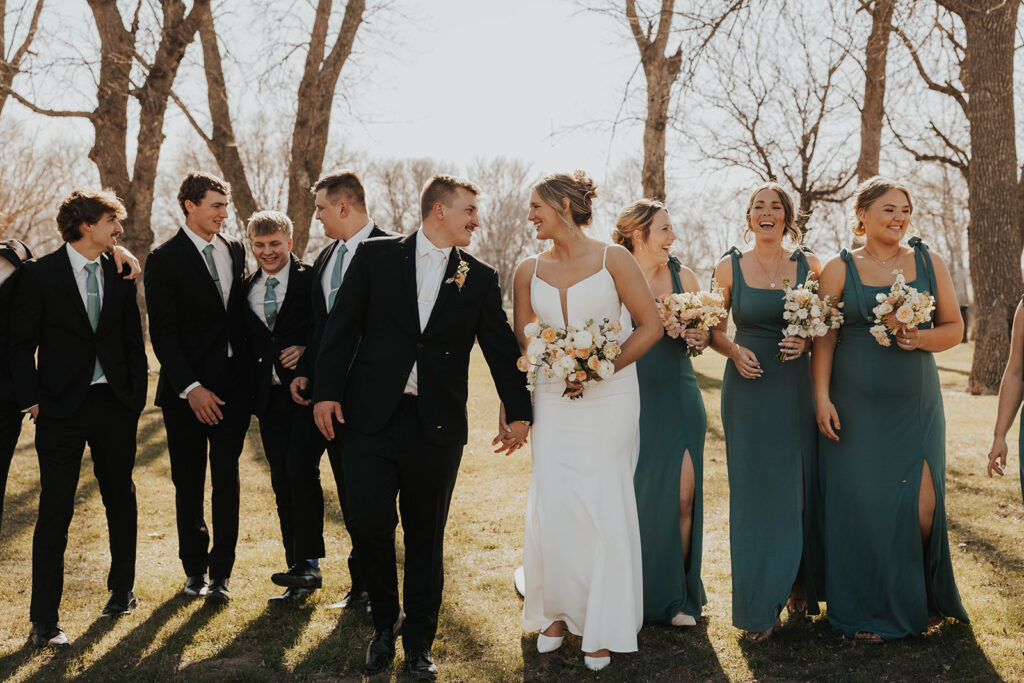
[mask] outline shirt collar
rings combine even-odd
[[[435,253],[447,259],[450,253],[451,249],[443,249],[436,246],[432,243],[421,229],[416,234],[416,249],[417,259],[431,253]]]
[[[83,270],[88,263],[98,263],[101,261],[99,256],[91,261],[87,259],[69,243],[66,243],[66,248],[73,271],[76,273]]]
[[[199,251],[201,254],[205,247],[212,244],[216,250],[217,245],[216,235],[208,242],[203,240],[203,239],[189,228],[186,225],[182,230]]]
[[[282,286],[287,287],[288,280],[291,267],[291,260],[289,256],[288,263],[279,271],[273,275],[268,275],[261,267],[261,278],[264,284],[269,277],[277,278],[278,286]]]

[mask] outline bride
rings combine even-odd
[[[624,303],[637,327],[624,343],[613,374],[572,400],[562,392],[578,396],[584,387],[566,380],[539,377],[534,395],[533,468],[525,521],[524,561],[525,575],[524,631],[542,631],[536,646],[541,653],[559,648],[565,630],[581,636],[586,666],[597,671],[610,664],[610,651],[635,652],[642,619],[642,580],[637,512],[632,481],[638,450],[639,392],[634,363],[662,336],[662,326],[645,277],[630,253],[621,246],[609,245],[586,236],[582,229],[591,223],[596,186],[581,170],[571,174],[550,175],[532,189],[529,218],[539,240],[553,240],[550,249],[519,264],[514,278],[514,327],[524,350],[527,343],[523,327],[536,320],[561,329],[574,320],[618,320]]]

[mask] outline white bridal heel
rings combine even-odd
[[[547,636],[542,633],[539,633],[537,641],[537,649],[540,654],[550,653],[558,649],[562,644],[563,640],[563,636]],[[554,622],[552,624],[548,624],[542,631],[547,630]]]
[[[682,612],[678,612],[671,620],[671,625],[681,627],[692,626],[696,626],[696,619],[692,616]]]
[[[599,657],[592,657],[585,655],[584,662],[588,669],[594,671],[599,671],[604,669],[611,663],[611,656]]]

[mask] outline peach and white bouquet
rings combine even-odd
[[[527,325],[524,331],[529,340],[525,354],[518,359],[517,367],[527,375],[527,389],[534,392],[538,376],[572,381],[588,387],[603,379],[609,378],[614,372],[614,362],[622,352],[617,340],[622,329],[619,321],[605,318],[600,321],[590,319],[575,322],[566,329],[553,327],[544,323],[534,322]],[[581,397],[582,393],[568,396],[573,399]],[[562,396],[569,395],[570,391],[567,387]]]
[[[681,338],[686,329],[711,329],[727,316],[723,293],[717,282],[713,279],[710,291],[671,293],[657,298],[656,303],[666,334],[673,338]],[[702,353],[687,344],[686,351],[688,356],[694,357]]]
[[[843,323],[842,304],[838,296],[830,296],[822,298],[818,295],[819,282],[808,275],[804,283],[792,288],[787,277],[783,279],[784,295],[784,305],[783,318],[788,325],[781,331],[787,337],[797,337],[805,339],[824,336],[828,331],[839,328]],[[784,362],[788,360],[788,356],[781,352],[775,356],[777,360]]]
[[[876,295],[877,305],[871,310],[875,317],[870,332],[879,344],[887,347],[891,345],[891,337],[924,323],[931,321],[936,299],[927,292],[921,292],[907,285],[902,270],[898,269],[892,272],[897,276],[888,294],[881,292]]]

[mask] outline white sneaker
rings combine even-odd
[[[694,617],[683,612],[678,612],[671,620],[671,625],[680,627],[695,626],[697,622]]]
[[[602,670],[610,664],[611,660],[611,656],[599,657],[591,657],[585,655],[584,660],[586,666],[589,670],[596,671]]]

